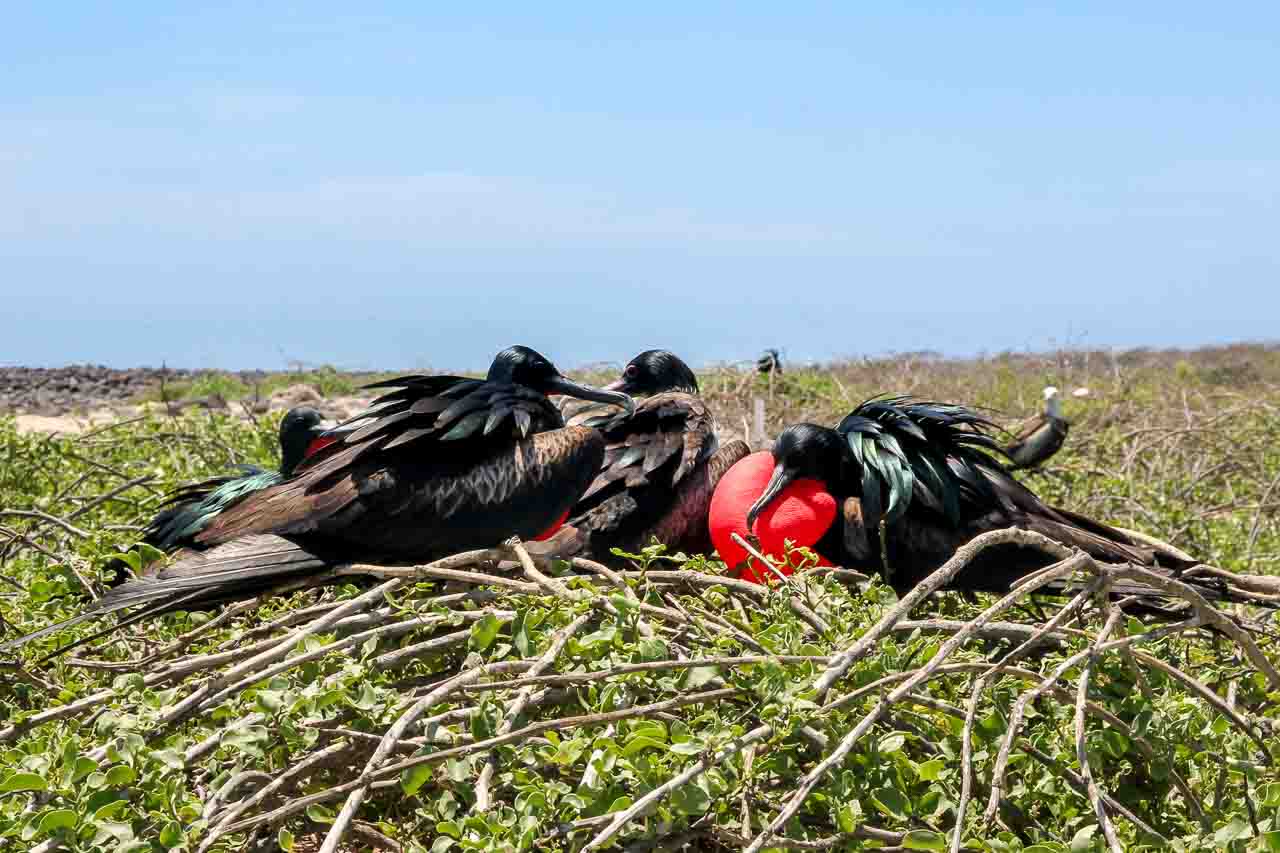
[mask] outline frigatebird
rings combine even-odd
[[[312,407],[300,406],[288,410],[278,426],[282,461],[276,471],[246,464],[238,466],[238,473],[219,476],[183,486],[168,494],[159,511],[144,529],[141,543],[166,553],[185,547],[196,547],[195,535],[207,527],[212,518],[252,493],[280,483],[289,477],[304,458],[335,439],[326,436],[321,413]],[[130,577],[128,565],[122,559],[113,559],[105,567],[113,575],[107,582],[109,586],[118,586]]]
[[[587,554],[607,561],[616,547],[633,554],[656,539],[672,552],[709,553],[712,548],[706,521],[711,497],[719,478],[750,450],[744,441],[733,440],[720,447],[711,410],[699,395],[696,375],[685,362],[667,350],[654,349],[641,352],[626,365],[620,378],[604,387],[632,396],[644,396],[633,412],[607,414],[587,409],[571,415],[569,422],[594,427],[603,434],[606,446],[603,463],[590,487],[570,512],[568,523],[585,536]]]
[[[1045,408],[1042,413],[1024,422],[1015,433],[1013,442],[1003,448],[1003,453],[1013,461],[1013,470],[1037,467],[1061,450],[1068,434],[1069,422],[1063,417],[1060,397],[1057,387],[1049,386],[1044,389]]]
[[[723,477],[712,504],[712,537],[728,565],[746,564],[747,552],[731,540],[731,533],[755,535],[766,553],[781,554],[784,538],[811,547],[828,562],[881,575],[902,595],[951,558],[958,548],[984,531],[1013,527],[1031,530],[1109,563],[1130,563],[1179,571],[1187,567],[1164,549],[1158,550],[1114,528],[1070,511],[1048,505],[1011,475],[991,454],[1000,451],[991,433],[995,425],[971,409],[902,397],[875,398],[858,405],[835,429],[808,423],[790,426],[781,433],[771,450],[751,455]],[[1004,593],[1019,579],[1054,562],[1039,549],[1010,545],[988,549],[952,580],[953,589]],[[748,564],[743,575],[759,579]]]
[[[82,615],[1,646],[7,649],[71,624],[145,603],[149,612],[197,607],[250,595],[340,563],[359,561],[423,562],[460,551],[497,545],[514,535],[529,539],[544,531],[580,498],[601,466],[605,440],[590,427],[567,426],[547,394],[561,394],[634,408],[634,402],[625,394],[588,387],[566,379],[547,358],[524,346],[505,349],[495,357],[485,379],[415,375],[374,383],[370,388],[396,388],[375,400],[368,409],[324,435],[336,439],[301,462],[288,480],[251,494],[216,516],[195,537],[195,545],[208,550],[181,552],[173,563],[111,590]]]
[[[765,350],[756,362],[757,371],[762,374],[777,373],[781,374],[783,369],[781,356],[779,351],[775,348],[770,348]]]
[[[296,407],[288,411],[282,419],[279,428],[281,463],[278,469],[273,471],[250,465],[242,465],[238,474],[215,477],[179,488],[170,494],[161,510],[146,527],[143,542],[160,550],[168,552],[195,544],[195,536],[207,527],[212,518],[249,494],[282,482],[291,475],[304,458],[335,440],[332,436],[326,436],[321,414],[312,407]]]

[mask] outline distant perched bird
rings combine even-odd
[[[712,547],[707,526],[707,512],[716,483],[727,469],[750,451],[746,443],[735,439],[720,448],[711,411],[699,396],[697,378],[687,364],[667,350],[645,350],[627,364],[620,378],[605,388],[634,396],[645,396],[632,413],[577,412],[568,421],[598,428],[607,443],[602,467],[590,486],[571,511],[568,523],[587,536],[587,552],[598,559],[610,560],[613,547],[634,553],[655,539],[674,552],[709,553]]]
[[[274,471],[251,465],[241,465],[237,474],[219,476],[181,487],[168,495],[160,510],[145,528],[141,542],[166,553],[185,547],[196,547],[195,536],[206,528],[213,518],[250,494],[277,484],[288,478],[304,458],[335,439],[326,436],[321,414],[314,408],[302,406],[291,409],[282,418],[279,428],[281,465]],[[130,576],[124,560],[114,559],[104,567],[114,575],[107,583],[114,587]]]
[[[1042,413],[1024,422],[1015,434],[1013,442],[1002,450],[1013,462],[1013,470],[1037,467],[1061,450],[1068,434],[1069,423],[1062,415],[1061,399],[1057,387],[1049,386],[1044,389],[1045,408]]]
[[[301,462],[288,480],[248,495],[212,519],[194,538],[207,551],[182,551],[172,564],[115,588],[67,625],[137,605],[151,605],[151,611],[199,606],[259,593],[291,578],[310,575],[335,564],[355,561],[424,562],[461,551],[497,545],[514,535],[529,539],[543,532],[579,499],[600,469],[605,441],[588,427],[565,427],[560,413],[545,395],[555,393],[620,405],[630,412],[635,404],[625,394],[591,388],[568,380],[544,357],[527,347],[511,347],[497,354],[485,379],[414,375],[377,383],[372,388],[398,388],[375,400],[369,409],[327,434],[336,440]],[[0,647],[6,649],[59,629],[52,626]]]
[[[778,349],[771,348],[765,350],[762,355],[758,358],[756,363],[757,371],[763,374],[776,373],[781,374],[783,371],[782,360]]]
[[[832,563],[881,574],[899,593],[905,593],[946,562],[959,547],[983,532],[1011,527],[1033,531],[1104,561],[1177,570],[1188,568],[1167,549],[1156,549],[1116,529],[1043,502],[988,454],[999,449],[989,431],[995,426],[978,414],[963,407],[892,397],[869,400],[856,407],[835,429],[812,424],[796,424],[785,429],[771,449],[745,458],[721,479],[711,510],[712,536],[720,553],[731,566],[743,563],[748,554],[731,540],[731,533],[756,535],[766,553],[781,554],[785,538],[810,547]],[[1056,561],[1038,549],[1009,544],[987,549],[953,579],[952,589],[1005,593],[1020,579]],[[1208,597],[1218,597],[1222,584],[1210,578],[1192,580]]]

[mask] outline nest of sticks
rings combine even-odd
[[[766,587],[716,574],[699,558],[684,563],[648,551],[619,571],[585,559],[533,554],[518,542],[410,568],[347,566],[310,581],[323,589],[241,601],[159,648],[140,625],[122,641],[67,662],[111,676],[111,688],[24,716],[0,732],[0,744],[15,745],[54,724],[75,732],[99,766],[143,754],[157,759],[152,779],[176,786],[185,846],[192,851],[290,849],[306,836],[324,853],[353,849],[719,850],[990,849],[990,838],[1042,843],[1077,825],[1111,850],[1214,830],[1222,821],[1213,806],[1244,800],[1257,835],[1271,826],[1252,792],[1274,775],[1270,711],[1280,686],[1267,631],[1209,603],[1190,585],[1133,566],[1105,565],[1023,530],[982,534],[900,601],[875,580],[843,569],[811,568]],[[975,603],[936,593],[984,548],[1013,541],[1045,549],[1058,561],[998,600]],[[1121,582],[1154,586],[1183,618],[1150,625],[1132,617],[1108,590]],[[1280,597],[1276,579],[1223,575],[1256,597]],[[1040,598],[1042,584],[1077,577],[1079,591],[1070,598]],[[1076,811],[1067,817],[1047,799],[1046,784]],[[34,796],[32,808],[56,807],[56,793]],[[67,839],[49,838],[34,850],[51,853]]]

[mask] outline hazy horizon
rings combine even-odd
[[[1188,3],[1076,4],[1066,12],[990,2],[965,10],[745,3],[635,9],[560,5],[489,13],[395,2],[370,11],[325,2],[290,10],[235,1],[204,10],[133,1],[108,7],[12,8],[0,39],[8,65],[0,86],[0,271],[6,282],[0,325],[0,364],[284,368],[291,359],[354,369],[421,366],[479,370],[500,347],[524,342],[566,366],[625,359],[645,347],[666,346],[695,364],[748,359],[773,346],[797,361],[927,349],[954,355],[1080,347],[1184,347],[1276,338],[1280,124],[1274,49],[1280,7],[1256,3],[1225,10]]]

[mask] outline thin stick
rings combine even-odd
[[[1076,699],[1074,720],[1076,755],[1094,812],[1112,853],[1122,853],[1123,849],[1116,836],[1114,827],[1103,803],[1099,787],[1092,773],[1086,749],[1086,722],[1085,705],[1093,668],[1098,658],[1098,648],[1119,624],[1123,614],[1119,607],[1109,606],[1110,613],[1104,626],[1090,647],[1079,682]],[[1106,586],[1101,594],[1105,600]]]

